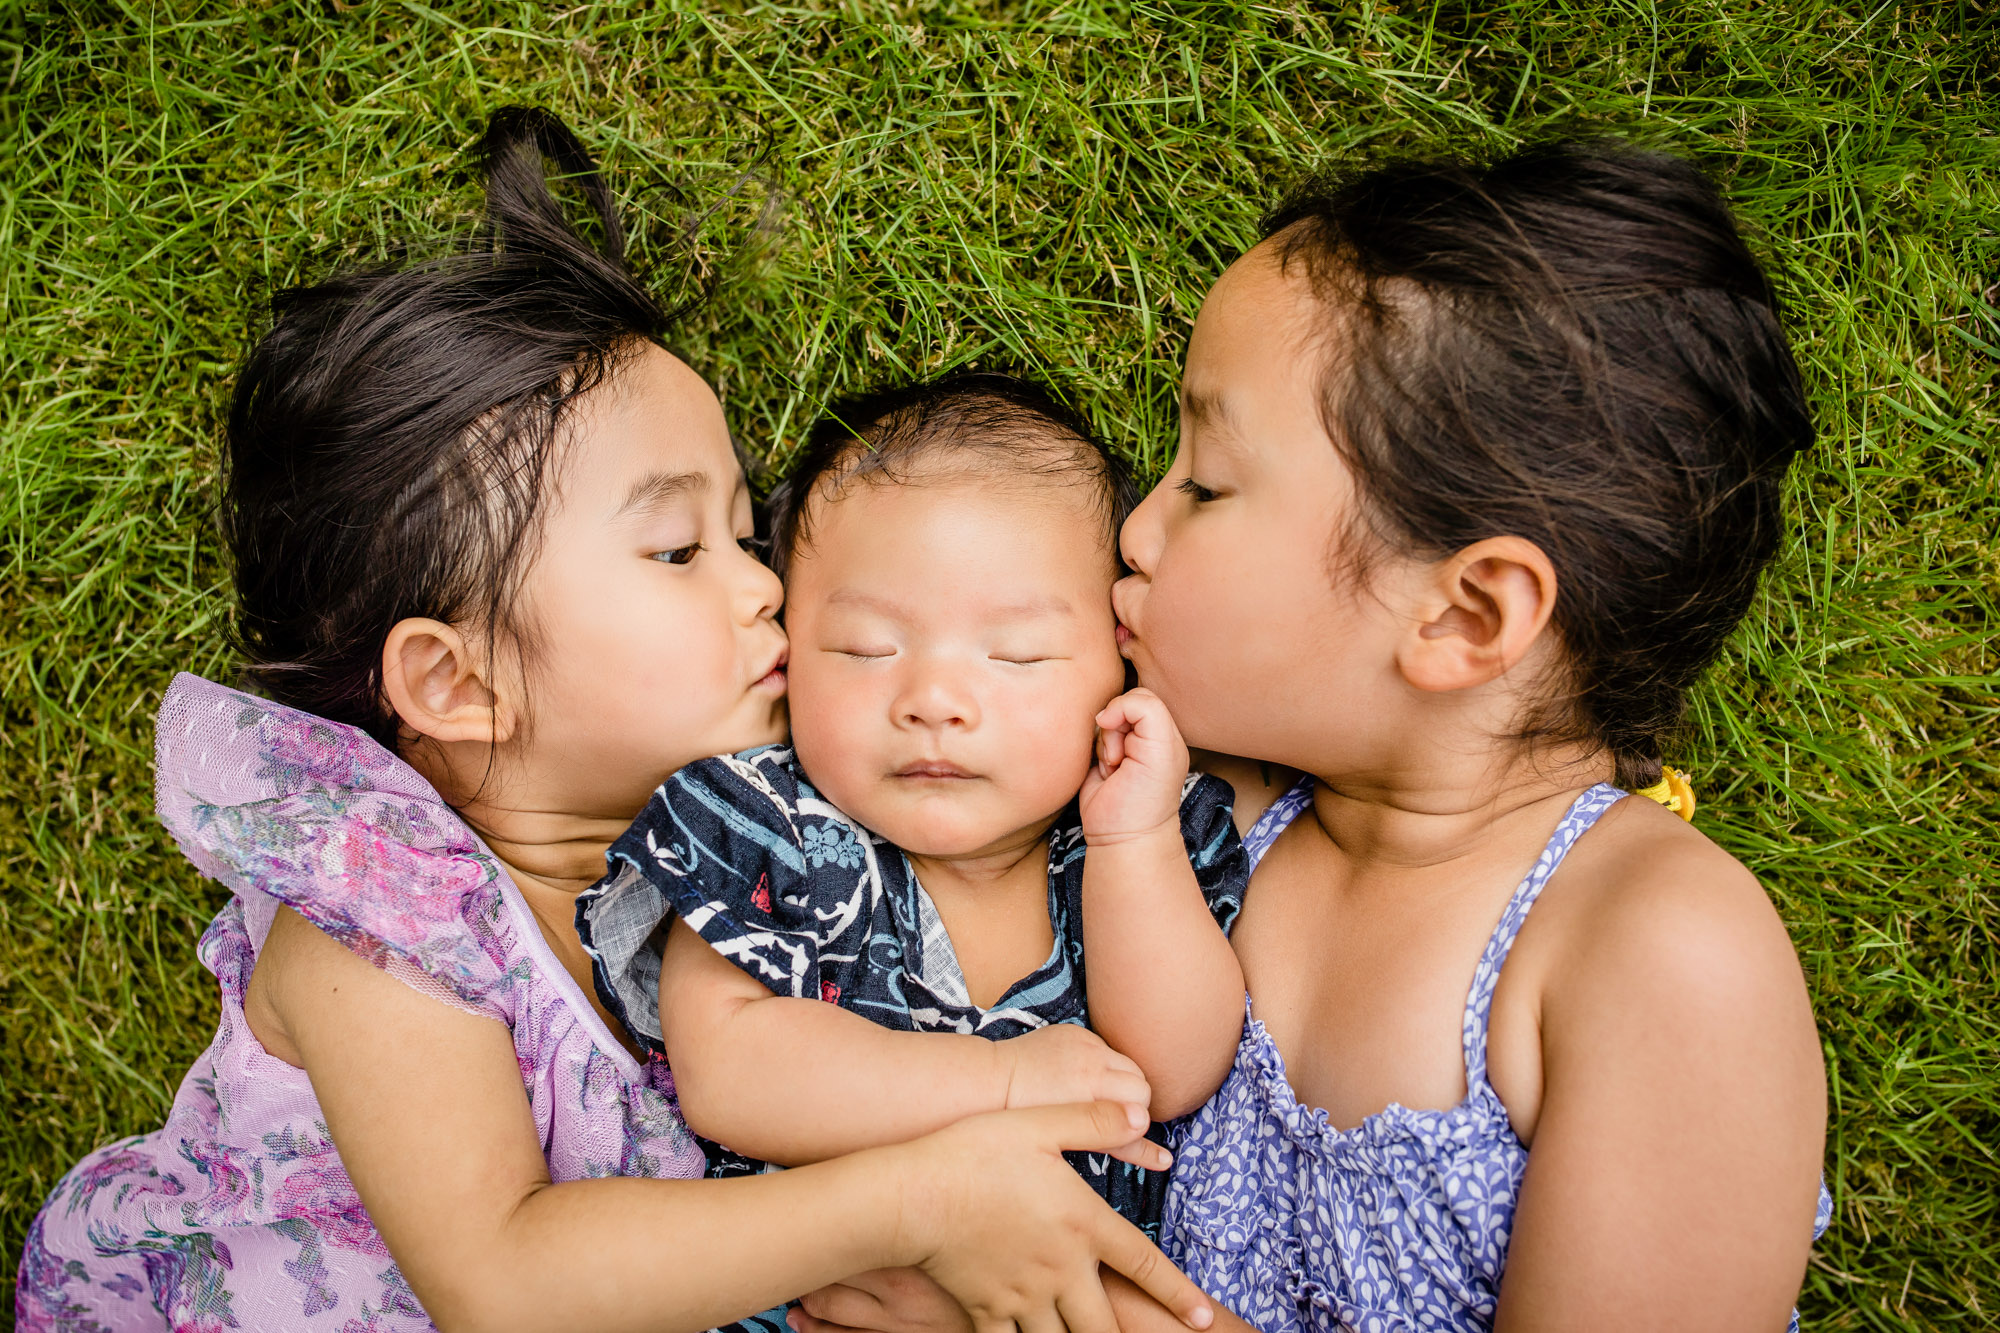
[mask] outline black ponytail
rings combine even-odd
[[[233,560],[246,684],[285,704],[362,729],[393,749],[397,723],[381,692],[381,653],[391,627],[412,616],[475,627],[489,637],[508,627],[512,599],[535,546],[541,509],[563,423],[573,404],[615,372],[624,357],[661,336],[672,319],[628,269],[615,201],[584,146],[555,116],[534,108],[508,108],[493,114],[476,154],[486,185],[484,226],[470,247],[430,259],[349,269],[273,298],[274,322],[241,369],[228,422],[222,527]],[[547,162],[585,199],[604,238],[593,247],[567,221],[548,187]]]

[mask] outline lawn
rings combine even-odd
[[[467,28],[419,4],[28,3],[0,8],[0,799],[0,1299],[9,1309],[22,1229],[61,1171],[94,1145],[156,1125],[214,1022],[215,991],[192,946],[223,894],[181,862],[151,815],[150,714],[175,670],[229,676],[227,585],[212,525],[219,414],[267,292],[400,236],[434,237],[470,215],[461,154],[493,107],[540,102],[579,126],[639,218],[639,247],[668,289],[713,279],[717,297],[679,338],[753,451],[779,464],[829,394],[985,360],[1039,365],[1148,470],[1165,465],[1178,363],[1198,301],[1284,180],[1313,164],[1386,149],[1498,150],[1554,131],[1607,129],[1694,155],[1725,183],[1779,277],[1822,434],[1790,487],[1787,552],[1746,628],[1701,693],[1680,763],[1697,774],[1703,829],[1759,872],[1792,932],[1810,982],[1831,1078],[1833,1227],[1815,1254],[1803,1301],[1808,1328],[1897,1330],[2000,1327],[2000,965],[1993,872],[2000,839],[2000,503],[1995,452],[2000,324],[2000,16],[1984,3],[1811,5],[1768,0],[1571,4],[1065,6],[1031,24],[1008,5],[950,7],[895,28],[829,20],[803,5],[722,17],[619,5],[480,7],[496,26]]]

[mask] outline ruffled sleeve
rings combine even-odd
[[[839,947],[858,938],[880,889],[880,843],[819,796],[803,778],[790,747],[780,745],[694,762],[658,788],[633,826],[609,850],[610,873],[578,900],[578,928],[592,962],[600,996],[643,1046],[662,1050],[658,1016],[660,959],[667,926],[678,916],[724,956],[777,995],[817,999],[838,993],[840,967],[855,960],[853,951]]]
[[[1250,873],[1250,862],[1233,820],[1234,790],[1229,784],[1211,775],[1195,773],[1184,784],[1180,813],[1183,838],[1202,894],[1218,926],[1228,934],[1239,912]]]
[[[518,968],[509,968],[499,909],[499,867],[461,820],[419,775],[361,732],[182,673],[163,699],[156,732],[156,810],[182,851],[197,868],[251,901],[261,895],[291,907],[325,933],[415,988],[462,1009],[510,1022]]]

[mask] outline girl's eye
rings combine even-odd
[[[673,565],[685,565],[691,562],[697,554],[706,549],[702,543],[693,543],[688,545],[655,553],[649,558]]]
[[[858,660],[878,660],[891,655],[891,650],[884,649],[882,650],[833,650],[844,656]]]
[[[1046,662],[1054,659],[1047,656],[1010,656],[995,654],[989,659],[1005,663],[1019,665],[1028,665]]]
[[[1197,504],[1206,503],[1217,499],[1217,493],[1199,484],[1190,477],[1182,480],[1178,485],[1177,489],[1188,496]]]

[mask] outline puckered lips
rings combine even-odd
[[[787,683],[788,649],[782,649],[765,673],[756,679],[751,688],[755,690],[766,690],[782,693]]]

